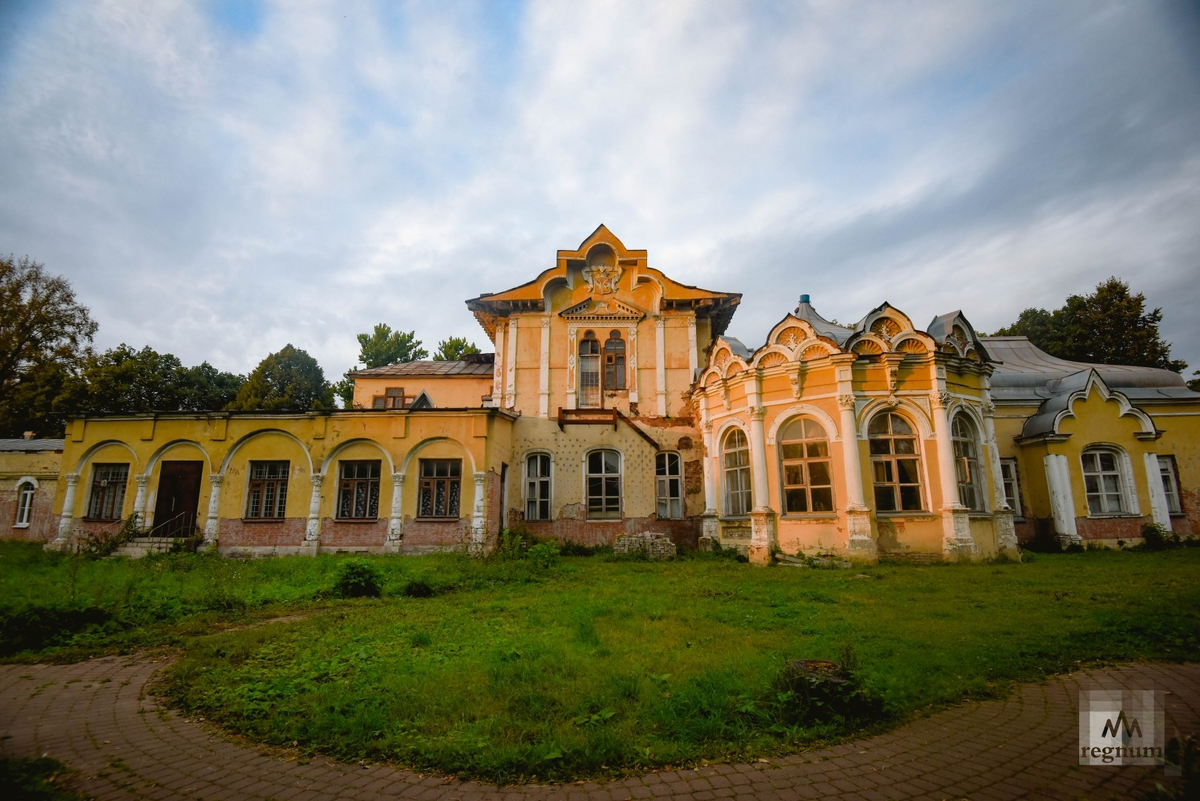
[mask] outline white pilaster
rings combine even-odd
[[[512,409],[515,405],[515,372],[517,356],[517,341],[518,319],[510,318],[508,323],[507,342],[507,362],[506,366],[507,374],[504,407]]]
[[[483,556],[484,550],[486,527],[486,519],[485,510],[486,494],[485,483],[487,476],[487,472],[475,472],[474,476],[475,494],[471,532],[471,539],[469,550],[472,555]]]
[[[568,329],[568,340],[566,402],[566,409],[576,409],[576,389],[577,385],[576,372],[577,356],[578,352],[577,345],[578,328],[571,325]]]
[[[312,488],[308,518],[306,526],[305,538],[306,542],[318,542],[320,535],[320,509],[322,485],[325,476],[319,473],[315,473],[310,476]]]
[[[990,379],[984,375],[981,397],[981,410],[983,414],[985,445],[988,458],[993,502],[993,518],[999,550],[1015,556],[1019,551],[1013,520],[1013,511],[1009,505],[1004,490],[1001,463],[994,422],[995,406],[991,400],[990,389]]]
[[[204,530],[204,546],[211,546],[217,542],[219,523],[219,513],[221,490],[224,476],[220,474],[209,474],[210,493]]]
[[[975,552],[974,542],[970,532],[968,509],[959,501],[948,408],[951,398],[946,389],[945,367],[935,361],[933,365],[934,377],[934,391],[930,397],[938,461],[938,469],[942,499],[941,509],[943,521],[943,553],[948,557],[970,556]]]
[[[1157,453],[1146,453],[1144,457],[1144,463],[1149,492],[1152,518],[1153,522],[1169,530],[1172,529],[1168,502],[1162,480],[1161,470]],[[1131,494],[1136,494],[1136,488],[1130,487]]]
[[[698,366],[696,319],[694,312],[689,314],[687,319],[688,325],[688,344],[689,366],[689,382],[696,381]]]
[[[134,503],[134,512],[138,524],[145,525],[149,525],[145,516],[147,488],[150,476],[146,474],[136,474],[135,479],[137,487]]]
[[[548,315],[541,320],[541,345],[539,381],[539,416],[546,419],[549,414],[550,380],[550,319]]]
[[[505,341],[506,323],[502,320],[498,320],[496,326],[494,348],[494,355],[492,403],[497,407],[502,406],[505,392],[505,374],[504,363],[506,354]]]
[[[843,456],[844,481],[846,489],[846,510],[848,529],[847,550],[852,557],[862,560],[873,560],[877,558],[877,547],[872,534],[869,507],[865,504],[856,412],[856,398],[853,388],[853,355],[834,356],[838,389],[839,419]]]
[[[1048,492],[1050,496],[1052,514],[1058,540],[1064,545],[1083,542],[1076,529],[1075,508],[1067,459],[1062,455],[1048,454],[1044,458]]]
[[[67,488],[64,493],[63,507],[56,536],[51,546],[64,549],[69,542],[74,519],[74,513],[76,489],[80,475],[76,473],[67,473],[62,476]]]
[[[629,345],[627,371],[628,378],[629,400],[631,404],[639,403],[638,382],[638,351],[637,326],[633,325],[627,329]]]
[[[403,535],[402,524],[402,496],[404,473],[398,472],[392,474],[393,489],[387,538],[389,542],[397,542],[401,540]]]
[[[658,414],[661,418],[667,416],[666,359],[665,325],[666,321],[662,316],[655,319],[656,329],[656,389]]]

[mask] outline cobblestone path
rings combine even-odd
[[[319,759],[303,764],[233,743],[161,707],[144,689],[162,663],[145,656],[107,657],[71,665],[0,665],[0,752],[11,757],[48,755],[67,764],[82,776],[81,791],[100,799],[169,798],[305,800],[330,798],[495,799],[624,799],[693,798],[806,799],[810,798],[891,799],[1131,798],[1158,782],[1171,783],[1161,767],[1079,767],[1077,704],[1080,690],[1097,687],[1164,690],[1167,694],[1167,735],[1200,731],[1200,665],[1133,665],[1089,670],[1019,687],[1006,700],[965,703],[884,734],[830,748],[756,764],[732,764],[656,773],[617,781],[548,786],[499,787],[417,774],[384,766],[361,767]]]

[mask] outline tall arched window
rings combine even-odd
[[[920,466],[916,436],[910,423],[901,415],[893,413],[884,413],[877,416],[871,421],[868,431],[869,445],[871,456],[876,512],[920,511],[923,507],[920,480]]]
[[[14,527],[21,528],[29,527],[31,520],[33,503],[36,491],[36,486],[31,480],[24,480],[16,486],[17,498],[17,506]]]
[[[587,331],[579,345],[579,407],[599,407],[601,399],[600,382],[600,345],[592,331]]]
[[[805,513],[834,511],[828,441],[825,431],[821,425],[811,418],[802,417],[794,420],[781,430],[779,437],[779,450],[783,481],[785,513]]]
[[[525,499],[527,520],[551,520],[551,456],[543,452],[528,455],[526,462],[526,490]]]
[[[735,428],[725,437],[723,449],[724,504],[726,516],[744,516],[749,514],[752,506],[751,479],[750,475],[748,441],[743,431]]]
[[[955,416],[952,423],[952,439],[958,488],[959,503],[971,510],[980,511],[985,510],[982,474],[978,457],[978,440],[975,426],[965,414],[961,413]]]
[[[1089,515],[1104,515],[1125,514],[1129,512],[1128,491],[1123,469],[1123,458],[1121,453],[1113,448],[1087,448],[1082,454],[1083,471]]]
[[[618,330],[612,330],[604,344],[604,367],[603,390],[624,390],[626,386],[626,349],[625,344]]]
[[[587,515],[589,519],[619,519],[621,515],[621,454],[614,450],[595,450],[587,454],[585,465],[585,482],[587,501]]]

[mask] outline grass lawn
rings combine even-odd
[[[1151,553],[1095,552],[1032,557],[1026,564],[872,567],[848,570],[757,568],[713,557],[658,564],[570,556],[540,565],[531,560],[482,562],[455,556],[367,559],[383,575],[383,599],[336,600],[329,591],[344,560],[335,556],[240,562],[191,555],[126,562],[90,562],[0,546],[0,607],[11,623],[21,623],[38,610],[91,610],[98,617],[35,636],[5,633],[9,658],[61,657],[154,643],[180,644],[185,654],[168,673],[164,689],[173,703],[261,741],[350,760],[364,758],[500,781],[573,778],[706,760],[755,758],[898,721],[929,708],[1003,692],[1007,684],[1099,660],[1197,660],[1200,649],[1200,548]],[[883,712],[863,717],[796,715],[797,698],[779,679],[787,659],[855,661],[864,697],[882,702]],[[229,631],[228,622],[287,614],[304,618]],[[433,597],[409,597],[403,593],[428,585]],[[36,649],[18,653],[21,635]]]

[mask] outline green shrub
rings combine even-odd
[[[403,593],[406,597],[415,598],[427,598],[432,597],[437,594],[435,588],[425,580],[415,579],[410,581],[404,586]]]
[[[1143,549],[1151,551],[1165,550],[1182,546],[1182,542],[1179,536],[1160,524],[1154,523],[1144,524],[1142,531],[1144,542]]]
[[[112,614],[105,609],[92,605],[64,605],[60,606],[32,606],[0,610],[0,656],[8,656],[26,650],[34,650],[65,643],[80,632],[110,628],[114,622]]]
[[[527,558],[540,569],[547,570],[556,564],[558,560],[560,552],[559,546],[555,543],[551,542],[541,542],[529,548],[526,554]]]
[[[348,560],[341,566],[335,579],[333,592],[337,597],[345,598],[380,597],[381,593],[382,577],[379,570],[371,563],[361,560]]]
[[[559,551],[562,556],[579,557],[589,557],[613,552],[611,546],[603,545],[589,546],[567,539],[562,544]]]

